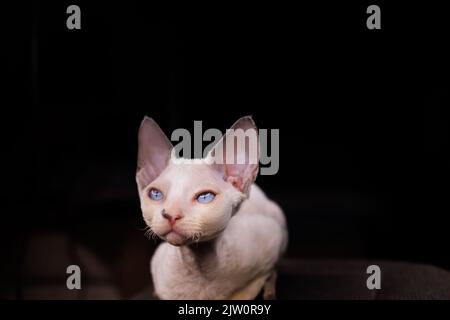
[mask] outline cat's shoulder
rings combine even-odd
[[[271,216],[282,216],[283,212],[281,208],[275,201],[271,200],[261,188],[256,184],[252,184],[249,194],[249,198],[244,202],[241,208],[242,212],[268,214]]]

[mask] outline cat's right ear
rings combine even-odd
[[[170,141],[155,121],[151,118],[145,116],[141,123],[138,135],[138,154],[136,180],[140,191],[144,188],[160,175],[167,165],[170,159],[171,151],[173,147]]]

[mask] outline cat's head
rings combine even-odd
[[[258,169],[258,161],[250,161],[252,151],[249,142],[243,144],[235,143],[233,161],[225,160],[223,164],[210,161],[217,155],[223,155],[226,159],[227,145],[231,130],[215,145],[206,158],[196,163],[180,162],[174,155],[172,144],[153,119],[145,117],[141,124],[139,132],[139,145],[137,171],[136,177],[143,216],[146,223],[156,235],[174,245],[184,245],[199,241],[206,241],[217,237],[227,226],[229,221],[241,203],[248,195],[250,187],[257,175]],[[256,127],[251,117],[242,117],[230,128],[237,131],[252,129],[257,134]],[[256,151],[257,157],[260,152]]]

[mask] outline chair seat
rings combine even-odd
[[[401,262],[362,260],[332,260],[284,259],[278,267],[277,299],[324,300],[371,300],[430,299],[450,299],[450,272],[434,266]],[[367,287],[367,280],[370,275],[366,273],[367,267],[371,265],[376,265],[380,267],[381,273],[381,289],[371,289]],[[133,299],[152,299],[152,288],[147,289],[133,297]]]

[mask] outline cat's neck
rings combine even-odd
[[[213,269],[217,267],[218,259],[217,252],[216,248],[219,240],[217,238],[205,242],[193,243],[189,245],[177,247],[180,251],[182,260],[184,264],[188,267],[194,268],[202,272],[206,272]]]

